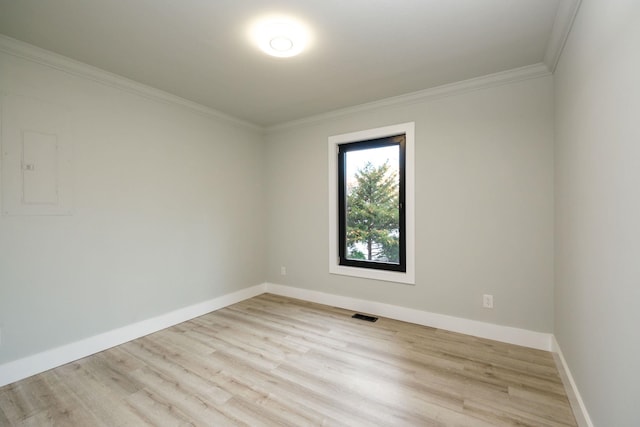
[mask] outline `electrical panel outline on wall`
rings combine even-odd
[[[2,99],[1,131],[2,155],[2,215],[72,215],[72,147],[69,129],[68,112],[64,107],[34,98],[24,96],[3,94]]]
[[[36,205],[40,204],[51,205],[59,205],[58,159],[58,136],[25,129],[22,132],[22,203]]]

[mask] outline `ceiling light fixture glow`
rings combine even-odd
[[[299,54],[307,47],[310,38],[308,29],[298,21],[286,16],[271,16],[255,21],[251,27],[250,33],[254,44],[264,52],[271,56],[284,58],[294,56]]]
[[[290,50],[293,48],[294,44],[292,40],[286,37],[282,36],[278,36],[271,39],[269,43],[270,47],[275,50],[281,52],[285,52]]]

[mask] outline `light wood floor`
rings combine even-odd
[[[420,426],[484,426],[507,425],[530,426],[576,426],[575,422],[551,353],[544,352],[382,318],[376,324],[352,319],[349,311],[272,295],[265,294],[7,386],[0,388],[0,425],[5,426],[185,426],[273,425]]]

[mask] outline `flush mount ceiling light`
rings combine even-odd
[[[300,22],[290,17],[281,15],[277,16],[272,16],[256,20],[251,26],[251,38],[254,44],[264,52],[271,56],[284,58],[294,56],[299,54],[307,47],[310,38],[308,29]]]

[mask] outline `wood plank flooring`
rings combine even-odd
[[[575,421],[551,353],[382,318],[375,323],[352,319],[353,312],[268,294],[265,294],[4,387],[0,389],[0,426],[227,426],[238,425],[261,426],[486,426],[507,425],[530,426],[576,426]]]

